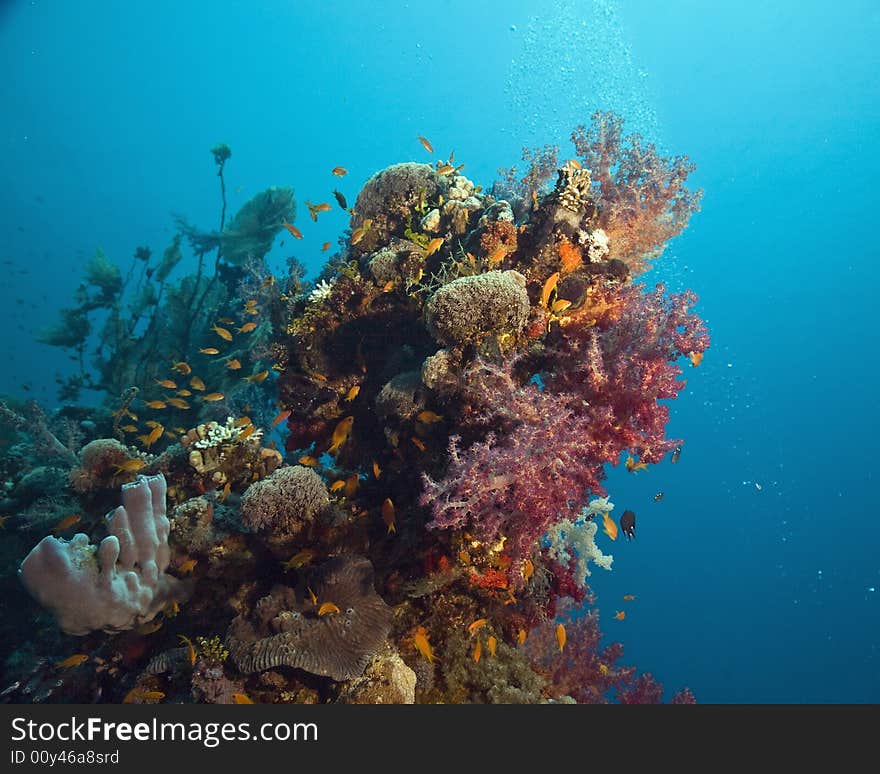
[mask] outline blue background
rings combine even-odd
[[[614,571],[592,573],[606,635],[625,644],[624,660],[652,673],[671,691],[688,684],[701,702],[877,702],[880,698],[880,564],[876,493],[878,348],[876,288],[880,115],[880,5],[865,0],[706,3],[701,0],[562,2],[363,2],[34,0],[0,5],[0,323],[3,352],[0,393],[36,396],[47,408],[56,405],[53,378],[69,371],[64,355],[33,340],[77,288],[84,260],[99,246],[124,266],[140,243],[161,251],[173,233],[172,211],[207,229],[218,220],[219,194],[210,146],[226,141],[234,153],[226,168],[231,212],[268,185],[292,185],[300,202],[297,256],[315,276],[322,263],[321,243],[335,240],[348,223],[338,208],[311,224],[303,201],[326,201],[336,185],[353,201],[362,182],[380,167],[403,160],[428,160],[415,135],[429,136],[439,158],[453,150],[471,180],[490,186],[499,168],[518,162],[521,147],[557,143],[569,155],[568,132],[598,108],[616,110],[667,153],[687,153],[699,166],[693,182],[706,190],[702,210],[645,279],[696,289],[714,344],[672,410],[670,435],[687,438],[681,462],[632,475],[615,468],[609,478],[611,500],[638,513],[638,540],[603,545],[615,555]],[[636,594],[624,622],[612,619],[624,593]],[[279,271],[291,245],[270,255]],[[337,164],[351,171],[341,182],[328,173]]]

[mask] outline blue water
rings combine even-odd
[[[598,108],[617,110],[666,152],[687,154],[698,164],[694,182],[705,189],[702,210],[646,278],[696,290],[714,343],[673,408],[669,434],[687,439],[680,463],[632,475],[614,469],[608,483],[614,502],[638,513],[638,540],[602,546],[615,555],[614,571],[592,573],[606,635],[625,644],[624,660],[654,674],[671,691],[688,684],[702,702],[880,702],[880,528],[876,498],[878,346],[875,289],[880,127],[877,39],[880,35],[880,5],[867,1],[778,0],[770,5],[695,0],[572,2],[300,2],[36,1],[4,3],[0,12],[0,234],[3,366],[0,393],[34,397],[49,408],[57,405],[54,380],[74,367],[58,351],[33,341],[75,291],[84,259],[98,246],[123,263],[139,244],[165,245],[173,232],[172,211],[207,229],[216,223],[219,194],[210,146],[225,141],[234,153],[225,170],[232,212],[267,185],[291,185],[300,202],[328,198],[328,170],[339,163],[351,171],[339,186],[351,200],[370,174],[393,162],[423,158],[416,134],[428,136],[441,157],[453,150],[473,181],[490,185],[499,168],[517,162],[522,145],[567,144],[568,131]],[[336,240],[348,222],[336,208],[308,227],[295,255],[316,275],[322,264],[321,243]],[[624,592],[637,595],[623,622],[610,615]],[[290,252],[290,242],[270,255],[279,272]]]

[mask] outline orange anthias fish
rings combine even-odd
[[[322,244],[321,250],[322,252],[326,252],[331,246],[331,242],[326,242]]]
[[[254,704],[254,702],[247,694],[243,693],[236,692],[231,694],[234,704]]]
[[[636,596],[632,594],[627,594],[623,596],[623,600],[626,601],[632,601],[636,599]]]
[[[224,393],[219,392],[213,392],[203,396],[203,401],[213,402],[222,401],[225,397]]]
[[[614,618],[617,620],[624,620],[626,616],[626,615],[625,611],[619,611],[615,613]]]
[[[381,477],[382,470],[377,461],[374,460],[372,464],[372,468],[374,476],[377,480]]]
[[[233,370],[237,370],[241,369],[241,362],[237,359],[229,359],[225,365],[227,369]]]
[[[490,656],[495,657],[497,648],[497,638],[490,635],[487,640],[487,645]]]
[[[618,533],[617,525],[607,512],[603,512],[603,527],[604,531],[612,540],[616,540]]]
[[[278,413],[271,423],[272,428],[276,426],[287,419],[290,415],[290,410],[285,410]]]
[[[245,323],[241,326],[236,329],[238,333],[247,333],[251,332],[256,329],[257,323],[251,321]]]
[[[317,554],[314,550],[306,548],[300,551],[288,560],[282,563],[285,570],[298,569],[310,563]]]
[[[488,623],[488,618],[481,618],[474,621],[467,626],[469,634],[473,635],[482,628]]]
[[[319,213],[330,211],[332,208],[330,204],[325,202],[314,204],[306,200],[306,204],[310,214],[311,219],[317,223],[317,217]]]
[[[192,642],[187,636],[183,635],[178,635],[178,638],[181,643],[187,647],[188,660],[189,660],[191,666],[196,664],[196,652]]]
[[[270,370],[265,370],[243,378],[243,380],[249,382],[254,383],[258,383],[264,381],[268,376]]]
[[[155,380],[156,384],[164,388],[169,389],[176,389],[177,385],[174,381],[169,379],[163,380]]]
[[[529,559],[527,558],[523,561],[521,570],[524,581],[528,581],[534,573],[534,563]]]
[[[396,532],[395,519],[395,508],[393,502],[390,498],[386,498],[383,502],[381,508],[382,517],[384,522],[387,526],[387,530],[388,534]]]
[[[525,643],[527,637],[527,633],[525,629],[520,629],[517,634],[516,641],[519,646]]]
[[[198,562],[197,559],[192,558],[183,562],[177,569],[179,573],[183,574],[187,574],[193,571]]]
[[[330,486],[328,491],[333,492],[343,489],[345,485],[345,480],[341,479],[334,481]]]
[[[414,635],[414,644],[417,650],[430,662],[434,662],[437,658],[433,651],[429,641],[429,635],[425,627],[419,626]]]
[[[354,420],[354,416],[348,416],[341,420],[336,426],[333,432],[330,446],[328,448],[328,453],[334,453],[339,449],[348,438],[353,426]]]
[[[170,405],[179,409],[184,410],[189,409],[190,405],[186,401],[181,398],[169,398],[167,402]]]
[[[301,465],[309,467],[316,467],[320,464],[318,460],[314,457],[310,455],[305,455],[298,458],[297,462]]]
[[[61,661],[55,662],[55,666],[59,668],[72,668],[80,665],[89,660],[89,656],[86,654],[75,654]]]
[[[566,631],[564,626],[562,623],[558,623],[556,629],[556,639],[560,653],[563,650],[566,643]]]
[[[540,299],[540,306],[547,307],[552,293],[556,287],[560,276],[560,272],[555,272],[546,280],[542,288]]]
[[[434,151],[433,147],[429,140],[423,136],[417,135],[418,140],[428,153],[433,153]]]
[[[355,495],[359,485],[359,477],[357,473],[352,473],[345,481],[343,493],[347,499],[352,499]]]
[[[220,353],[219,349],[212,347],[200,348],[199,351],[200,353],[208,355],[216,355]]]
[[[219,336],[223,339],[227,341],[233,341],[233,334],[227,329],[214,324],[211,329]]]
[[[334,615],[340,613],[340,609],[335,603],[329,602],[323,602],[318,609],[318,616],[330,615]]]
[[[148,435],[139,435],[138,438],[145,447],[149,449],[162,435],[164,431],[164,427],[161,424],[157,424]]]
[[[346,175],[348,171],[347,169],[341,166],[335,166],[331,171],[332,174],[338,177],[342,177]]]
[[[691,363],[692,367],[697,367],[702,361],[704,353],[692,351],[688,353],[688,357]]]
[[[625,465],[628,472],[635,473],[641,470],[647,469],[647,463],[641,462],[642,461],[637,462],[630,454],[625,461]]]
[[[482,644],[478,638],[473,652],[473,659],[475,663],[479,663],[481,657],[482,651]]]
[[[348,391],[345,397],[345,402],[351,402],[356,398],[360,391],[360,385],[353,385]]]
[[[165,409],[167,406],[166,402],[161,400],[152,400],[150,401],[145,401],[145,405],[149,408],[157,410]]]
[[[416,418],[418,422],[429,424],[436,423],[442,421],[443,417],[435,412],[428,410],[423,410],[417,414]]]
[[[441,237],[437,237],[429,241],[426,247],[425,252],[426,257],[431,255],[438,251],[443,244],[445,240]]]
[[[204,391],[206,388],[206,386],[202,379],[194,375],[190,380],[189,385],[195,390],[200,391]]]
[[[282,225],[294,238],[301,239],[303,238],[301,231],[294,225],[284,221]]]
[[[181,374],[185,376],[190,374],[192,370],[188,363],[183,361],[179,361],[172,366],[172,370],[176,371]]]

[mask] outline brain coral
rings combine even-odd
[[[312,469],[301,466],[281,467],[266,478],[251,485],[244,493],[241,504],[242,519],[248,526],[257,531],[270,532],[279,537],[294,537],[322,511],[329,505],[329,493],[321,477]]]
[[[477,343],[488,336],[506,333],[519,334],[526,325],[530,307],[525,277],[517,271],[491,271],[480,275],[461,277],[452,281],[438,289],[429,300],[426,306],[426,322],[433,336],[442,344],[449,345]]]

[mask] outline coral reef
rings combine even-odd
[[[271,533],[282,538],[294,538],[329,506],[329,493],[323,479],[312,469],[297,465],[280,468],[267,478],[251,485],[242,497],[241,510],[243,522],[252,529]]]

